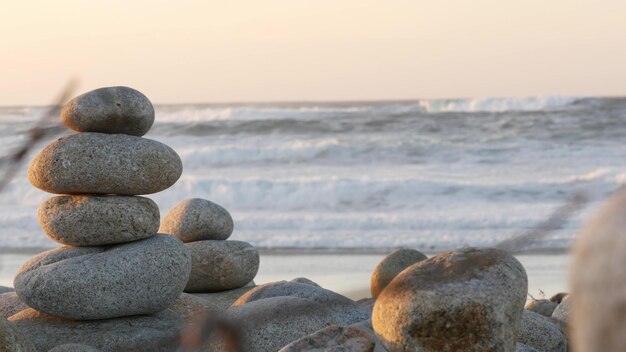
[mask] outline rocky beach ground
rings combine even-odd
[[[258,250],[248,243],[230,239],[235,224],[227,209],[210,201],[197,198],[183,200],[162,218],[157,204],[142,196],[172,187],[184,170],[176,151],[161,143],[141,137],[150,129],[155,118],[151,103],[142,93],[126,87],[110,87],[88,92],[70,101],[60,115],[64,124],[78,133],[58,139],[44,148],[31,162],[27,176],[34,186],[57,195],[42,203],[37,214],[45,234],[63,246],[40,253],[25,262],[14,277],[13,287],[3,287],[0,297],[0,347],[2,351],[249,351],[261,352],[332,351],[376,352],[389,351],[520,351],[565,352],[573,342],[577,351],[619,351],[621,339],[622,313],[609,308],[624,303],[613,288],[622,287],[621,270],[610,265],[618,258],[625,258],[611,240],[619,236],[623,220],[624,198],[616,197],[583,232],[583,240],[574,253],[574,293],[545,290],[545,297],[529,298],[529,272],[520,259],[505,251],[491,248],[462,248],[436,253],[424,253],[411,249],[400,249],[375,259],[361,285],[369,291],[362,300],[334,292],[310,277],[300,275],[260,281],[257,275],[264,264]],[[296,268],[313,262],[282,254],[275,257],[274,266]],[[594,300],[593,288],[605,289],[605,300]],[[610,338],[602,338],[601,325],[610,330]],[[596,259],[606,252],[611,256]]]

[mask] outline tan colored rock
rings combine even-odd
[[[566,322],[571,308],[570,324],[572,344],[578,352],[623,351],[626,345],[626,320],[623,307],[626,307],[626,277],[623,272],[626,265],[626,190],[622,188],[606,202],[594,216],[584,225],[575,242],[572,253],[573,257],[570,267],[570,276],[571,298],[563,300],[552,316]]]
[[[432,352],[453,351],[481,352],[486,351],[515,351],[517,336],[527,292],[527,277],[523,266],[511,255],[503,251],[487,248],[466,248],[443,253],[410,266],[393,279],[377,299],[372,316],[372,324],[376,334],[389,352],[410,351]]]
[[[427,259],[426,255],[416,250],[408,249],[398,249],[385,257],[377,266],[372,273],[371,282],[371,293],[373,298],[377,298],[382,291],[392,280],[398,274],[408,267],[420,261]]]

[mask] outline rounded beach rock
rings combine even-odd
[[[164,217],[159,232],[176,236],[184,242],[191,242],[205,240],[225,240],[230,237],[233,231],[233,220],[228,211],[219,205],[204,199],[195,198],[182,201],[169,211]]]
[[[382,291],[392,280],[395,276],[408,267],[420,261],[427,259],[426,255],[416,250],[408,249],[398,249],[385,257],[377,266],[374,270],[371,279],[371,294],[373,298],[377,298]]]
[[[137,136],[141,136],[147,133],[154,123],[155,113],[153,106],[146,96],[134,89],[122,86],[101,88],[85,93],[69,101],[63,108],[61,112],[61,120],[66,127],[79,132],[99,132],[112,134],[119,133]]]
[[[155,235],[158,230],[160,216],[158,206],[148,198],[132,196],[97,196],[75,195],[73,196],[56,196],[45,201],[38,207],[38,214],[39,222],[44,231],[51,239],[63,244],[75,246],[87,246],[104,245],[129,242],[149,237]]]
[[[230,308],[226,311],[223,317],[226,321],[239,328],[238,347],[235,351],[244,352],[275,352],[289,343],[331,325],[339,324],[331,309],[321,304],[307,300],[294,297],[273,297]],[[209,340],[203,351],[220,352],[227,351],[224,347],[224,337],[214,334]]]
[[[555,309],[559,304],[551,301],[547,299],[534,299],[530,301],[530,302],[526,304],[525,309],[535,312],[542,315],[546,317],[550,317]]]
[[[169,310],[165,310],[151,315],[143,315],[91,321],[76,321],[51,316],[33,309],[26,309],[13,316],[9,319],[15,327],[32,341],[38,351],[47,351],[57,346],[70,343],[90,346],[104,352],[168,352],[177,350],[180,340],[180,334],[185,322],[175,313]]]
[[[60,138],[48,145],[32,160],[28,170],[28,178],[33,185],[47,192],[61,194],[107,194],[134,195],[149,194],[159,192],[173,185],[182,174],[182,162],[174,150],[163,144],[149,139],[120,134],[80,133]]]
[[[209,241],[200,241],[183,244],[191,252],[192,265],[192,269],[184,292],[212,292],[229,290],[242,287],[254,279],[259,269],[259,256],[257,250],[248,243],[239,241],[222,241],[213,240]]]
[[[515,351],[517,335],[527,294],[527,277],[524,268],[513,256],[501,250],[486,248],[466,248],[443,253],[410,266],[393,279],[376,301],[372,316],[372,325],[378,337],[389,352],[404,351]]]
[[[551,317],[557,321],[566,324],[569,322],[569,319],[572,301],[568,296],[567,298],[563,299],[561,303],[556,307],[552,313]]]
[[[63,247],[44,252],[32,258],[22,266],[15,278],[14,286],[19,297],[31,307],[51,315],[76,320],[102,319],[141,314],[149,314],[163,310],[175,302],[185,286],[191,267],[190,255],[181,241],[171,236],[165,235],[157,235],[147,239],[112,246],[92,247]]]
[[[571,297],[562,301],[553,314],[554,319],[565,320],[571,304],[571,317],[570,321],[572,344],[578,352],[621,351],[626,345],[626,320],[622,307],[626,307],[626,277],[623,272],[626,265],[626,189],[622,188],[607,201],[600,209],[584,226],[573,246],[573,257],[570,269],[570,277]]]
[[[276,297],[295,297],[319,303],[331,309],[342,324],[351,324],[370,319],[371,315],[369,309],[342,295],[326,289],[308,284],[295,282],[280,281],[257,286],[244,294],[232,304],[233,307],[243,305],[251,302]]]
[[[541,351],[548,352],[567,352],[567,338],[561,331],[559,327],[551,322],[545,317],[540,314],[531,311],[525,310],[523,314],[517,341]]]
[[[4,318],[0,318],[0,351],[13,352],[36,352],[35,346],[32,344],[30,336],[19,330],[20,329]]]
[[[375,345],[373,338],[365,331],[357,327],[351,326],[344,327],[344,326],[333,325],[306,336],[291,343],[279,350],[279,352],[300,352],[323,351],[361,352],[373,352]]]

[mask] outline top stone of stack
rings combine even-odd
[[[153,125],[155,114],[154,108],[148,98],[140,92],[128,87],[120,86],[116,87],[107,87],[94,90],[81,95],[68,102],[61,111],[61,120],[66,127],[79,132],[98,132],[112,134],[118,133],[139,136],[145,135]]]

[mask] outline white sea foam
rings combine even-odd
[[[523,233],[545,219],[575,191],[586,191],[593,199],[583,214],[576,216],[538,245],[542,247],[567,247],[584,218],[597,207],[602,198],[626,182],[626,145],[622,142],[626,131],[626,102],[618,99],[587,99],[548,97],[520,99],[491,99],[311,104],[204,105],[158,106],[155,127],[147,137],[168,144],[180,154],[185,171],[178,183],[169,189],[149,197],[155,200],[164,214],[182,199],[196,197],[209,199],[223,205],[232,213],[235,223],[233,238],[249,241],[258,246],[343,247],[381,247],[410,246],[439,249],[465,245],[491,245],[514,234]],[[53,244],[43,233],[36,220],[36,207],[50,195],[36,189],[27,182],[25,165],[0,196],[0,246],[49,246]],[[0,146],[5,152],[25,138],[23,133],[44,109],[40,108],[0,108]],[[487,114],[472,114],[477,111],[495,112]]]
[[[420,101],[420,105],[428,112],[494,112],[517,111],[538,111],[562,107],[572,104],[581,99],[581,97],[561,96],[548,96],[546,97],[505,98],[492,97],[469,99],[442,99],[424,100]]]

